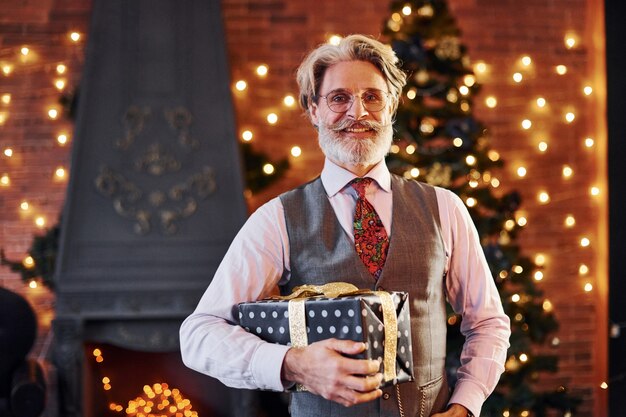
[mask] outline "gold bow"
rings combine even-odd
[[[385,340],[383,361],[384,367],[383,376],[385,382],[393,380],[396,376],[397,330],[397,318],[395,310],[395,306],[390,293],[383,291],[360,290],[352,284],[343,282],[334,282],[322,285],[304,285],[296,287],[290,295],[269,297],[273,299],[288,300],[289,328],[292,347],[298,348],[308,346],[306,327],[305,303],[307,299],[318,297],[336,298],[341,296],[374,294],[380,298],[383,312],[384,336]]]

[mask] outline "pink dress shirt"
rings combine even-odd
[[[286,282],[290,279],[289,246],[282,203],[277,196],[254,212],[236,236],[194,312],[183,323],[180,330],[182,358],[188,367],[216,378],[231,387],[282,391],[285,387],[280,375],[283,359],[289,347],[264,342],[237,325],[236,305],[241,302],[263,298],[273,292],[277,284]],[[459,379],[449,403],[460,403],[478,416],[483,402],[495,387],[504,367],[510,332],[509,318],[504,314],[499,296],[482,250],[477,232],[463,203],[454,193],[441,188],[436,188],[441,227],[446,253],[447,276],[445,281],[447,298],[455,311],[463,316],[461,331],[466,337],[458,373]],[[346,185],[356,176],[327,160],[320,176],[330,203],[347,234],[352,237],[352,221],[357,196],[355,190]],[[375,180],[367,189],[366,196],[379,214],[387,232],[391,236],[392,195],[390,173],[382,160],[366,176]]]

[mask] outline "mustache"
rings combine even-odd
[[[373,130],[376,133],[380,132],[383,129],[384,125],[380,123],[374,121],[364,120],[356,122],[348,119],[344,119],[335,123],[327,125],[326,128],[327,129],[334,132],[338,132],[350,128],[364,128]]]

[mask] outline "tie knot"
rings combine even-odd
[[[365,189],[371,184],[373,180],[370,178],[355,178],[349,183],[352,188],[356,190],[360,198],[364,199],[365,197]]]

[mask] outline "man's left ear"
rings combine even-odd
[[[318,108],[317,104],[312,102],[309,107],[309,114],[312,124],[316,126],[318,125]]]

